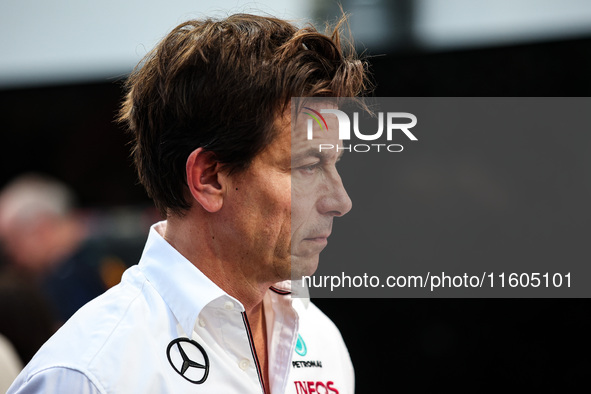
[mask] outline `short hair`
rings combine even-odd
[[[369,85],[367,78],[367,64],[357,58],[351,42],[341,43],[340,28],[346,24],[346,17],[342,18],[329,36],[320,33],[313,27],[298,28],[289,22],[271,17],[242,14],[236,14],[220,20],[208,19],[187,21],[174,28],[138,65],[126,82],[127,94],[120,111],[119,120],[126,123],[132,135],[132,155],[140,180],[157,207],[164,215],[183,213],[192,206],[187,200],[186,161],[191,152],[200,147],[213,153],[217,161],[230,173],[246,170],[254,157],[273,141],[276,134],[275,125],[276,118],[289,108],[291,97],[355,97],[365,92]]]

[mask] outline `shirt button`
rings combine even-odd
[[[200,318],[198,322],[199,326],[201,327],[205,327],[206,324],[204,320]]]
[[[239,367],[243,370],[249,369],[250,361],[246,359],[242,359],[239,363]]]
[[[227,301],[226,303],[225,301],[224,308],[229,311],[232,310],[233,310],[234,306],[233,302],[229,301]]]

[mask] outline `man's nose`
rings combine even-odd
[[[352,207],[352,202],[344,187],[344,186],[341,178],[336,169],[326,181],[327,183],[326,193],[321,200],[319,210],[320,208],[321,213],[339,217],[344,215],[350,211]]]

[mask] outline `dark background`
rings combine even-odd
[[[589,358],[591,325],[590,300],[513,299],[317,299],[316,304],[335,321],[347,343],[356,371],[358,393],[381,392],[431,392],[447,388],[456,391],[490,391],[496,389],[555,387],[564,390],[585,387],[591,366]],[[0,117],[2,126],[0,150],[0,187],[16,175],[26,171],[44,171],[72,185],[78,194],[82,207],[94,208],[145,204],[149,202],[133,171],[128,155],[127,136],[113,121],[122,96],[121,80],[93,83],[0,91]],[[409,52],[371,58],[371,66],[377,86],[375,93],[377,97],[398,96],[591,96],[591,38],[504,47],[431,53]]]

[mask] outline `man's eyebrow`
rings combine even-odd
[[[323,160],[329,159],[329,158],[334,155],[330,153],[335,151],[331,150],[325,151],[319,151],[319,149],[311,147],[304,151],[292,154],[292,162],[304,159],[304,158],[313,157]],[[337,154],[336,160],[339,161],[344,153],[344,150],[340,150]]]
[[[305,150],[294,154],[292,151],[292,162],[294,161],[298,161],[305,158],[311,157],[315,157],[321,159],[325,156],[323,153],[318,150],[318,148],[309,148]]]

